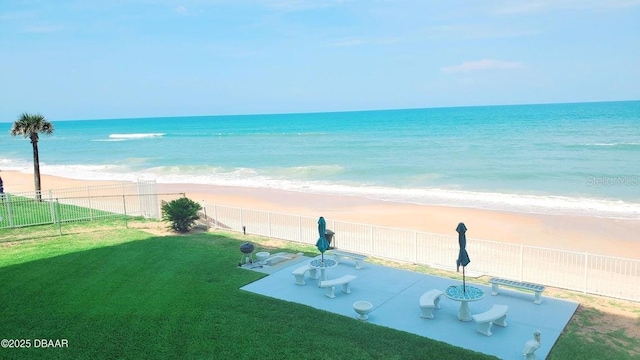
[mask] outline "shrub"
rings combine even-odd
[[[164,204],[162,206],[163,220],[171,223],[169,228],[182,233],[188,232],[195,222],[199,217],[197,212],[202,209],[200,204],[188,198],[183,197]]]

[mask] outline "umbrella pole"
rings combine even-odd
[[[465,266],[463,266],[463,292],[466,292],[465,275]]]

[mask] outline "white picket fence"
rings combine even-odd
[[[549,286],[640,302],[640,260],[514,244],[472,238],[468,238],[467,249],[472,261],[466,269],[488,275],[542,284]],[[459,249],[457,236],[431,233],[326,219],[327,228],[335,232],[331,245],[344,250],[381,258],[441,268],[454,268]],[[208,219],[207,223],[217,228],[297,242],[315,246],[318,236],[317,218],[224,206],[203,203],[203,213]]]

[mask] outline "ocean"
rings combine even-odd
[[[39,144],[41,173],[80,179],[127,181],[154,180],[160,183],[187,183],[279,189],[334,195],[356,195],[374,199],[433,205],[442,205],[546,214],[569,214],[640,220],[640,101],[615,102],[442,108],[295,114],[177,117],[94,120],[54,121],[55,133],[50,136],[41,135]],[[0,169],[32,173],[32,149],[28,139],[9,136],[11,122],[0,123]],[[11,192],[10,184],[5,184],[5,191]]]

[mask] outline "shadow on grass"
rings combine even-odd
[[[111,218],[102,220],[86,221],[78,221],[61,223],[49,223],[24,227],[4,228],[0,228],[0,244],[15,244],[23,241],[36,240],[40,240],[44,238],[54,238],[69,235],[79,234],[100,231],[113,231],[114,228],[126,229],[127,223],[125,219],[121,218]],[[143,222],[140,220],[131,218],[137,223]]]
[[[239,290],[241,286],[261,278],[263,274],[237,268],[240,240],[208,233],[186,236],[149,237],[140,240],[136,230],[120,231],[110,234],[123,237],[131,231],[135,240],[79,251],[74,246],[73,240],[64,237],[56,241],[58,247],[68,241],[69,253],[0,268],[0,278],[3,282],[0,298],[0,331],[6,339],[31,339],[31,348],[1,349],[3,358],[30,359],[94,359],[111,358],[134,359],[191,359],[195,358],[238,359],[268,358],[273,359],[489,359],[493,357],[472,352],[411,334],[357,321],[353,319],[294,303],[286,302]],[[67,340],[68,348],[34,348],[34,339]],[[100,233],[107,243],[109,233]]]

